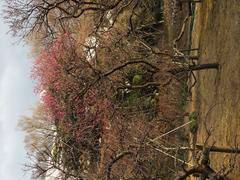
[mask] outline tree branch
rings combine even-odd
[[[116,71],[117,71],[127,66],[134,64],[144,64],[149,66],[156,70],[159,70],[159,68],[158,68],[152,64],[144,60],[135,60],[133,61],[129,61],[118,66],[101,75],[101,77],[106,77],[110,75]]]
[[[168,72],[174,75],[175,75],[182,72],[196,71],[200,70],[211,69],[217,69],[219,68],[219,64],[217,63],[208,63],[210,64],[206,64],[192,65],[183,67],[179,67],[175,68],[169,70]]]
[[[107,168],[107,178],[110,179],[111,179],[110,174],[111,176],[111,170],[113,165],[118,161],[124,157],[128,155],[133,155],[131,156],[135,155],[135,153],[131,151],[124,151],[122,152],[115,157],[109,164]]]

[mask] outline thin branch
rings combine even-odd
[[[159,68],[158,68],[151,63],[148,62],[144,60],[135,60],[133,61],[129,61],[120,65],[116,67],[111,70],[108,71],[101,75],[101,77],[106,77],[110,75],[116,71],[117,71],[127,66],[134,64],[144,64],[149,66],[156,70],[159,70]]]

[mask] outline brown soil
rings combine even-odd
[[[199,114],[199,129],[197,135],[197,143],[203,144],[207,136],[205,127],[212,130],[208,145],[212,145],[224,147],[233,147],[240,143],[240,82],[239,80],[240,74],[240,0],[203,0],[203,3],[197,5],[196,9],[194,26],[192,35],[193,39],[192,44],[193,48],[199,47],[199,63],[220,63],[220,70],[206,70],[198,73],[198,81],[196,89],[196,98],[194,104],[194,108]],[[220,170],[223,165],[228,166],[228,161],[232,156],[222,153],[212,153],[211,159],[211,163],[215,170]],[[235,164],[235,168],[228,178],[235,180],[240,179],[240,162],[238,157],[238,160]]]

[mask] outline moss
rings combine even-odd
[[[195,134],[197,132],[198,126],[197,117],[197,113],[195,112],[193,112],[189,114],[189,123],[190,121],[189,128],[191,133]]]

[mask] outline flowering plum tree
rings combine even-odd
[[[104,85],[105,81],[97,82],[100,81],[90,61],[88,61],[84,51],[77,51],[76,42],[72,36],[67,33],[57,38],[48,48],[43,50],[34,62],[32,73],[32,78],[37,81],[36,92],[41,94],[41,100],[42,102],[49,121],[54,122],[57,127],[57,132],[64,144],[57,144],[62,147],[62,151],[65,155],[65,165],[71,168],[70,170],[79,171],[80,166],[78,161],[73,161],[74,158],[79,159],[84,150],[89,151],[91,155],[90,160],[95,162],[98,158],[98,146],[100,135],[105,123],[106,123],[107,111],[109,111],[110,104],[106,97],[102,95],[104,90],[98,87],[99,82],[106,91],[107,89]],[[69,157],[65,154],[74,154],[74,157]],[[75,147],[70,151],[73,153],[69,153],[69,147]]]

